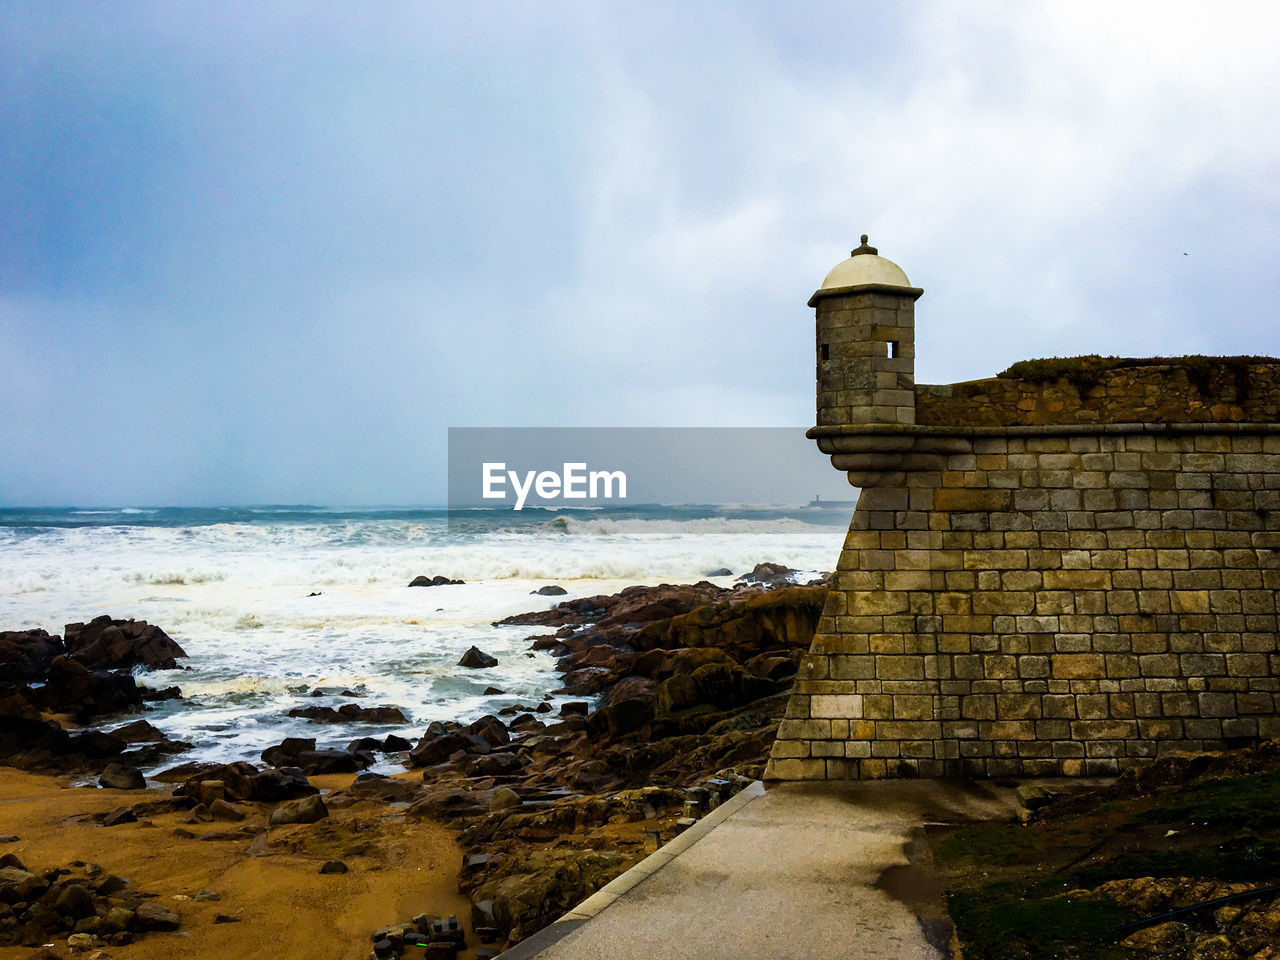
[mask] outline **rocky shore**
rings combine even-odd
[[[11,773],[19,794],[0,819],[0,833],[14,837],[9,874],[0,873],[0,958],[10,943],[63,954],[128,946],[129,956],[144,956],[153,931],[185,936],[183,955],[202,955],[188,922],[201,889],[225,898],[214,876],[190,878],[190,848],[215,849],[228,872],[273,863],[297,881],[297,872],[384,893],[382,903],[343,956],[395,956],[409,943],[428,945],[428,956],[487,956],[538,931],[761,773],[797,662],[809,646],[825,596],[825,584],[793,585],[785,568],[764,563],[732,588],[711,584],[636,586],[613,595],[575,599],[503,622],[530,626],[530,646],[555,655],[569,701],[554,717],[546,701],[511,707],[468,724],[434,722],[416,742],[394,736],[360,738],[341,748],[318,748],[315,738],[290,738],[264,751],[261,764],[179,764],[151,777],[150,789],[139,771],[185,749],[143,719],[88,733],[76,726],[144,708],[147,693],[132,672],[173,667],[186,653],[155,625],[104,618],[69,626],[61,638],[38,631],[0,633],[0,763],[28,772],[96,777],[100,788],[64,789],[66,781]],[[162,872],[156,875],[174,926],[155,927],[135,907],[149,895],[98,889],[99,870],[137,876],[140,844],[150,861],[169,862],[187,878],[177,891]],[[347,705],[304,709],[314,723],[401,722],[397,708]],[[422,849],[446,850],[431,868],[434,883],[408,883],[409,893],[392,896],[384,882]],[[226,911],[198,910],[201,923],[245,921],[269,905],[233,897]],[[388,777],[363,771],[379,757],[402,761],[406,772]],[[297,901],[288,885],[263,897]],[[228,933],[199,937],[228,949]],[[255,949],[242,942],[231,952],[250,957]],[[352,912],[321,898],[339,918]],[[29,800],[32,808],[24,821],[15,813]],[[237,936],[271,939],[268,930]]]

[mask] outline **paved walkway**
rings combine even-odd
[[[1011,816],[1015,808],[1012,790],[984,782],[934,781],[878,781],[874,782],[754,784],[548,928],[503,954],[503,960],[600,960],[612,957],[652,960],[743,960],[749,958],[812,960],[932,960],[949,955],[950,930],[921,831],[923,824]]]

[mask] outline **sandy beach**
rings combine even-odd
[[[402,817],[398,809],[374,800],[331,811],[330,817],[316,824],[277,826],[251,840],[200,840],[200,836],[229,830],[225,822],[188,824],[188,812],[169,812],[113,827],[101,827],[91,816],[160,797],[158,790],[126,791],[67,786],[69,779],[33,774],[5,767],[0,770],[0,832],[20,838],[0,847],[0,854],[14,853],[28,869],[39,871],[81,860],[128,879],[135,889],[157,895],[157,901],[181,917],[179,932],[149,932],[130,945],[105,947],[105,956],[135,960],[166,960],[171,957],[204,958],[355,960],[369,956],[371,931],[425,913],[456,914],[469,925],[469,902],[456,891],[460,850],[451,831],[438,823]],[[347,874],[321,875],[318,868],[328,859],[343,859],[350,869]],[[264,828],[266,809],[249,803],[245,825]],[[345,787],[353,777],[331,776],[312,780],[321,790]],[[0,947],[0,960],[32,957],[32,947]],[[193,898],[203,887],[221,896],[216,902],[198,902]],[[70,956],[64,937],[52,948],[58,956]],[[214,923],[217,913],[239,918],[237,923]],[[192,832],[195,839],[174,834],[175,828]]]

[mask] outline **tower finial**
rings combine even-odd
[[[878,251],[876,247],[871,247],[868,243],[868,235],[864,234],[860,237],[861,243],[859,247],[851,251],[851,256],[855,256],[864,254],[877,255]]]

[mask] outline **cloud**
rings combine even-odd
[[[94,471],[6,473],[0,500],[420,502],[443,497],[443,432],[448,425],[807,424],[812,418],[812,317],[805,300],[863,231],[926,292],[918,307],[918,378],[929,383],[986,376],[1023,357],[1077,353],[1279,353],[1277,254],[1280,75],[1270,44],[1280,16],[1270,5],[928,3],[837,5],[543,5],[495,10],[386,5],[375,15],[332,8],[132,4],[95,9],[8,5],[0,55],[0,114],[9,147],[0,157],[0,405],[21,412],[22,427],[0,430],[0,453],[8,462],[64,464],[91,453]]]

